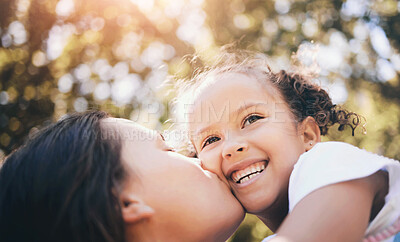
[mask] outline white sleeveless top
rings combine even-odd
[[[389,179],[389,191],[385,199],[385,204],[375,218],[370,223],[365,233],[365,237],[379,233],[394,224],[400,217],[400,164],[398,161],[374,154],[358,148],[349,144],[341,142],[322,142],[316,144],[312,149],[301,155],[298,161],[295,165],[290,177],[288,194],[289,198],[289,214],[298,202],[306,196],[317,189],[328,185],[365,177],[371,175],[380,170],[388,171]],[[388,242],[393,242],[395,235],[383,241]],[[271,240],[271,236],[262,241]]]

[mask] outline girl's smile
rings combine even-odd
[[[233,172],[229,171],[228,172],[228,177],[229,177],[237,184],[247,184],[246,182],[256,177],[264,171],[267,165],[268,161],[269,160],[265,160],[257,161],[250,160],[246,162],[238,163],[237,167],[232,167],[231,170],[235,170]],[[252,163],[244,168],[239,168],[239,166],[243,166],[248,164],[245,163]]]
[[[248,212],[263,216],[268,213],[271,207],[287,205],[287,193],[289,177],[298,158],[305,150],[303,137],[297,129],[297,124],[286,104],[272,85],[262,85],[255,77],[238,73],[224,73],[216,76],[209,81],[202,84],[196,97],[189,127],[194,132],[196,139],[191,139],[199,156],[203,163],[203,167],[215,173],[231,187],[232,191]]]

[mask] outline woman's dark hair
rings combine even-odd
[[[118,242],[125,241],[125,230],[118,195],[120,186],[126,175],[120,157],[121,145],[117,139],[108,140],[103,137],[103,131],[99,121],[109,116],[105,112],[94,111],[86,113],[70,115],[41,131],[20,148],[7,157],[0,171],[0,241],[69,241]]]
[[[211,76],[216,76],[225,73],[240,73],[253,76],[264,86],[268,83],[275,87],[279,92],[279,94],[288,105],[295,119],[299,122],[310,116],[314,118],[320,130],[322,135],[327,134],[329,127],[335,124],[339,124],[338,130],[343,131],[345,126],[349,126],[352,130],[352,135],[354,135],[355,128],[360,125],[362,121],[362,117],[341,107],[334,104],[326,91],[317,84],[312,81],[312,75],[303,75],[297,72],[289,73],[283,70],[276,73],[272,71],[268,64],[267,57],[263,54],[245,50],[239,50],[233,45],[227,45],[221,48],[221,52],[211,66],[204,66],[201,62],[199,67],[197,67],[190,81],[184,80],[177,81],[178,91],[178,97],[176,103],[177,120],[180,121],[179,113],[186,113],[182,108],[184,103],[191,103],[193,98],[200,85]],[[194,57],[191,61],[194,66],[199,66],[199,57]]]

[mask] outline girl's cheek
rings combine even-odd
[[[214,173],[218,174],[222,174],[221,167],[221,165],[222,159],[220,159],[221,155],[219,154],[218,153],[216,149],[215,150],[205,151],[200,153],[199,156],[200,160],[202,161],[202,165],[203,169],[208,170]]]
[[[201,161],[202,165],[202,168],[206,170],[209,170],[209,168],[214,166],[213,163],[216,162],[216,159],[212,159],[210,154],[208,153],[210,152],[200,152],[198,157]]]

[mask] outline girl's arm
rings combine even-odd
[[[363,178],[339,183],[326,186],[316,190],[305,197],[298,203],[287,217],[278,230],[276,238],[272,239],[273,242],[284,241],[305,241],[309,242],[314,241],[361,241],[367,228],[370,217],[371,210],[375,195],[379,189],[377,185],[381,179],[379,173]]]

